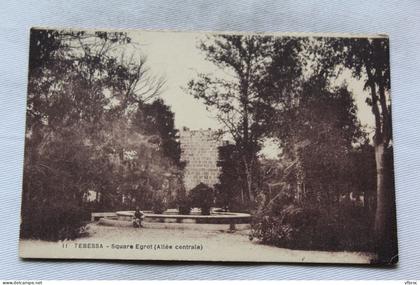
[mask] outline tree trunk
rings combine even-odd
[[[295,176],[296,174],[296,183],[297,193],[296,197],[298,202],[301,203],[303,202],[305,193],[305,186],[304,188],[305,182],[305,178],[301,155],[300,156],[299,149],[296,147],[294,149],[294,155],[296,159],[296,165],[295,167],[296,171]],[[297,145],[296,142],[292,143],[296,146]]]
[[[244,161],[245,177],[246,175],[245,180],[246,185],[248,200],[249,204],[251,204],[254,200],[254,196],[252,187],[253,173],[252,174],[253,169],[250,162],[247,161],[247,158],[244,158]],[[244,155],[247,156],[247,154]]]
[[[389,148],[389,143],[391,139],[391,135],[390,131],[391,125],[391,121],[385,97],[385,89],[383,82],[379,82],[379,99],[377,92],[377,79],[372,72],[370,65],[366,65],[366,70],[368,77],[369,86],[371,90],[372,102],[372,111],[375,117],[375,134],[374,141],[377,178],[377,192],[376,207],[374,225],[374,239],[377,256],[377,263],[394,263],[398,261],[398,255],[396,231],[395,187],[394,186],[393,160],[392,153]],[[381,105],[382,113],[379,108],[378,103]]]
[[[392,153],[386,148],[384,143],[375,143],[375,155],[377,175],[377,194],[375,220],[374,228],[377,256],[378,263],[392,264],[398,262],[398,255],[397,242],[395,201]]]
[[[384,188],[385,184],[385,178],[384,174],[385,160],[384,154],[385,152],[385,148],[383,143],[375,144],[375,158],[376,162],[377,182],[377,199],[376,204],[375,223],[374,230],[377,237],[381,240],[383,239],[384,231],[386,224],[387,201],[386,200],[386,192]]]

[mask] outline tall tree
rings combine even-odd
[[[396,233],[395,198],[395,192],[393,179],[392,136],[390,94],[390,73],[389,50],[389,42],[388,38],[359,38],[355,39],[344,39],[342,43],[343,59],[344,65],[352,70],[354,76],[365,81],[365,89],[369,89],[370,97],[366,98],[366,103],[370,106],[375,119],[375,128],[374,141],[377,179],[377,198],[375,220],[375,232],[377,239],[379,258],[381,262],[385,262],[394,263],[398,258],[397,254]]]
[[[281,67],[285,69],[285,73],[290,70],[290,62],[294,62],[297,51],[295,45],[287,45],[292,39],[286,38],[274,41],[274,37],[254,35],[216,35],[201,42],[199,47],[204,53],[207,60],[213,63],[225,73],[223,78],[212,75],[199,74],[197,80],[191,80],[188,85],[190,93],[196,98],[201,100],[210,108],[216,110],[216,118],[222,123],[225,132],[229,133],[234,140],[240,159],[242,176],[240,180],[243,181],[242,192],[243,202],[250,203],[254,200],[257,183],[255,178],[258,172],[258,165],[257,156],[261,146],[267,123],[270,119],[270,114],[262,98],[266,95],[264,91],[264,79],[267,75],[267,68],[270,63],[272,54],[279,51],[284,57],[284,63]]]
[[[140,105],[133,119],[133,124],[138,130],[150,135],[157,135],[156,139],[160,147],[162,148],[164,155],[172,159],[173,163],[179,166],[182,166],[180,159],[181,152],[178,133],[178,129],[175,129],[174,114],[170,109],[170,107],[166,105],[162,99],[157,99],[151,103],[145,103]]]
[[[73,209],[63,215],[48,212],[51,211],[64,211],[69,207],[80,207],[89,189],[105,195],[116,188],[115,181],[118,181],[118,172],[112,161],[112,157],[128,155],[128,151],[135,149],[139,154],[139,148],[156,149],[156,145],[149,146],[147,134],[130,134],[128,123],[132,110],[149,98],[157,95],[162,81],[152,81],[149,69],[145,66],[144,57],[137,61],[131,58],[118,57],[132,41],[126,33],[118,32],[83,32],[31,29],[27,113],[27,130],[26,134],[22,218],[23,234],[52,239],[60,238],[60,229],[69,226],[66,216],[70,217],[77,212]],[[48,223],[57,226],[54,230],[47,231]],[[160,154],[155,154],[154,160],[161,158]],[[49,216],[52,221],[45,221]]]
[[[228,144],[219,147],[218,155],[220,156],[217,164],[220,168],[219,183],[215,185],[216,203],[218,206],[233,212],[243,210],[244,205],[242,204],[245,199],[241,196],[244,194],[241,188],[243,184],[240,180],[242,178],[239,172],[241,168],[240,163],[240,158],[236,147],[232,144]]]
[[[326,71],[325,78],[336,78],[338,72],[349,68],[355,78],[363,81],[365,90],[369,90],[369,95],[366,99],[366,103],[371,107],[375,122],[373,142],[375,151],[376,173],[376,210],[374,226],[378,256],[379,261],[393,263],[398,259],[396,233],[395,196],[393,166],[390,87],[389,39],[384,37],[360,38],[347,37],[349,38],[320,38],[316,39],[319,45],[311,50],[311,54],[316,58],[319,66]]]
[[[307,78],[300,77],[300,79],[293,82],[294,86],[286,95],[278,94],[276,88],[271,87],[269,101],[272,108],[271,135],[276,138],[282,149],[283,159],[291,161],[289,167],[293,167],[296,179],[296,185],[298,197],[301,202],[312,195],[332,187],[333,183],[344,184],[338,178],[345,172],[346,167],[349,167],[347,154],[352,150],[354,143],[360,143],[364,138],[360,123],[357,117],[357,109],[352,96],[346,85],[338,87],[330,87],[322,72],[314,71],[312,75]],[[274,82],[270,85],[274,86],[277,79],[274,72],[270,78]],[[337,196],[342,187],[335,187],[336,191],[333,195]],[[284,80],[281,75],[279,80]],[[277,61],[273,60],[273,66]]]
[[[276,138],[282,149],[280,161],[276,163],[264,162],[267,167],[263,175],[265,190],[260,197],[260,207],[254,216],[253,235],[263,241],[282,246],[299,248],[337,249],[341,246],[347,250],[362,250],[363,243],[349,242],[353,225],[346,217],[351,216],[341,208],[340,197],[354,191],[353,182],[348,177],[353,169],[351,153],[355,144],[363,142],[364,138],[357,116],[357,109],[352,95],[346,85],[335,87],[330,86],[322,73],[315,69],[310,77],[302,77],[293,83],[296,87],[285,94],[278,93],[275,87],[276,74],[272,72],[269,102],[273,108],[270,134]],[[359,220],[357,224],[364,225]]]
[[[349,154],[353,148],[353,144],[363,140],[363,134],[356,114],[357,110],[352,95],[348,90],[346,85],[330,90],[326,88],[318,89],[319,85],[310,81],[304,84],[302,97],[296,110],[294,123],[291,123],[292,133],[291,132],[292,141],[309,141],[306,146],[294,153],[298,155],[299,163],[304,178],[305,192],[302,200],[308,199],[311,203],[316,203],[315,197],[320,194],[323,199],[317,199],[324,202],[328,209],[338,206],[333,203],[342,194],[348,194],[349,190],[346,174],[351,166]]]

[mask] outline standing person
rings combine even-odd
[[[144,214],[141,210],[140,212],[139,206],[138,208],[137,206],[133,216],[133,225],[135,228],[142,227],[143,227],[142,222],[142,221],[144,218]]]

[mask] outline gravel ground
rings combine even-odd
[[[372,257],[370,254],[354,252],[331,252],[292,250],[265,245],[249,240],[248,235],[249,230],[243,229],[232,233],[228,233],[228,224],[225,231],[218,225],[190,224],[158,224],[146,223],[144,228],[137,229],[129,227],[121,227],[103,226],[93,223],[89,225],[88,236],[73,241],[51,242],[36,240],[20,240],[20,256],[26,258],[72,258],[83,259],[87,258],[100,259],[131,259],[154,260],[196,260],[219,261],[304,262],[329,263],[369,263]]]

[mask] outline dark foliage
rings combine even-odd
[[[154,197],[152,201],[152,209],[153,213],[158,214],[163,214],[167,208],[165,202],[159,197]]]
[[[276,195],[276,193],[261,192],[258,200],[259,208],[255,213],[253,218],[251,238],[255,238],[266,244],[271,244],[281,247],[312,250],[321,250],[372,251],[374,243],[373,227],[374,207],[376,196],[375,192],[376,180],[376,174],[374,167],[374,147],[366,144],[353,151],[345,158],[348,166],[345,173],[335,177],[336,181],[330,181],[322,182],[324,178],[317,178],[319,189],[314,186],[306,190],[305,196],[296,199],[296,188],[283,186]],[[356,196],[363,195],[363,200],[351,200],[349,196]]]
[[[259,239],[262,243],[275,245],[279,247],[285,247],[294,249],[311,250],[346,251],[371,251],[373,247],[371,224],[367,218],[368,213],[365,208],[351,205],[341,205],[329,211],[315,205],[303,207],[295,204],[289,204],[283,205],[276,204],[264,214],[259,216],[255,216],[253,220],[251,239],[255,238]]]
[[[216,205],[226,210],[233,211],[244,211],[247,207],[243,204],[244,198],[240,196],[243,195],[242,187],[241,178],[242,178],[241,171],[240,155],[237,150],[235,145],[231,144],[229,144],[219,147],[219,159],[217,164],[220,168],[219,183],[215,185]]]
[[[214,190],[210,187],[203,183],[200,183],[189,192],[189,196],[191,201],[192,206],[201,208],[201,214],[204,215],[209,215],[210,213],[211,208],[214,204],[215,195],[214,194]]]
[[[184,191],[180,191],[180,193],[178,193],[176,204],[178,208],[179,214],[184,215],[189,215],[191,211],[192,207],[192,204],[191,197],[185,193],[185,189]]]
[[[260,206],[255,215],[251,237],[255,237],[265,243],[283,247],[317,250],[372,250],[372,209],[369,201],[358,206],[349,201],[349,196],[361,194],[369,199],[375,179],[373,155],[373,148],[368,146],[368,141],[361,129],[356,114],[357,110],[351,94],[345,86],[330,88],[322,76],[315,74],[306,82],[302,82],[299,92],[294,93],[293,103],[277,115],[279,119],[273,120],[273,132],[281,142],[283,149],[283,165],[279,166],[281,175],[267,181],[269,192],[261,192],[262,197],[259,202]],[[270,189],[276,184],[277,190]],[[293,169],[287,172],[282,169]],[[366,163],[361,166],[361,160]]]
[[[22,207],[22,237],[48,239],[75,238],[80,231],[82,224],[90,217],[80,214],[89,211],[117,210],[122,208],[131,209],[140,204],[143,209],[154,209],[157,213],[166,210],[166,200],[154,193],[158,191],[164,192],[164,196],[170,197],[169,189],[177,189],[179,183],[179,153],[173,121],[173,113],[162,101],[146,102],[158,95],[164,81],[152,75],[142,56],[125,57],[116,55],[123,52],[132,41],[124,32],[80,32],[31,29],[25,155]],[[145,118],[157,130],[152,132],[143,125],[130,124],[136,121],[133,113]]]
[[[171,111],[169,106],[165,105],[162,99],[158,99],[149,104],[142,104],[139,108],[135,116],[134,124],[142,131],[143,131],[150,135],[157,134],[159,139],[159,145],[162,149],[165,156],[172,159],[173,163],[181,167],[180,157],[181,153],[180,145],[178,141],[178,130],[175,129],[174,122],[174,113]]]
[[[275,89],[278,94],[284,94],[294,84],[290,83],[299,78],[301,71],[298,63],[298,54],[301,42],[290,37],[276,38],[271,36],[251,35],[215,35],[201,42],[199,47],[204,52],[206,59],[233,76],[221,79],[213,74],[198,74],[198,79],[189,81],[188,88],[191,95],[200,100],[209,108],[216,110],[218,120],[224,127],[224,131],[230,135],[234,140],[237,152],[237,162],[240,167],[236,181],[240,186],[240,194],[241,204],[250,209],[254,207],[254,198],[257,193],[259,168],[258,163],[258,153],[261,149],[263,137],[269,132],[273,113],[270,103],[272,102],[270,95],[275,94],[267,92],[267,86],[274,82],[270,78],[270,73],[275,73],[288,76],[280,84],[276,84]],[[277,55],[283,59],[276,61],[276,70],[272,72],[271,57]],[[269,105],[261,99],[270,99]]]
[[[22,220],[24,221],[21,225],[21,238],[31,238],[54,241],[69,239],[74,239],[81,236],[84,232],[85,221],[88,221],[90,213],[86,211],[80,206],[70,205],[68,203],[58,204],[56,201],[53,205],[31,204],[24,208],[22,212]]]

